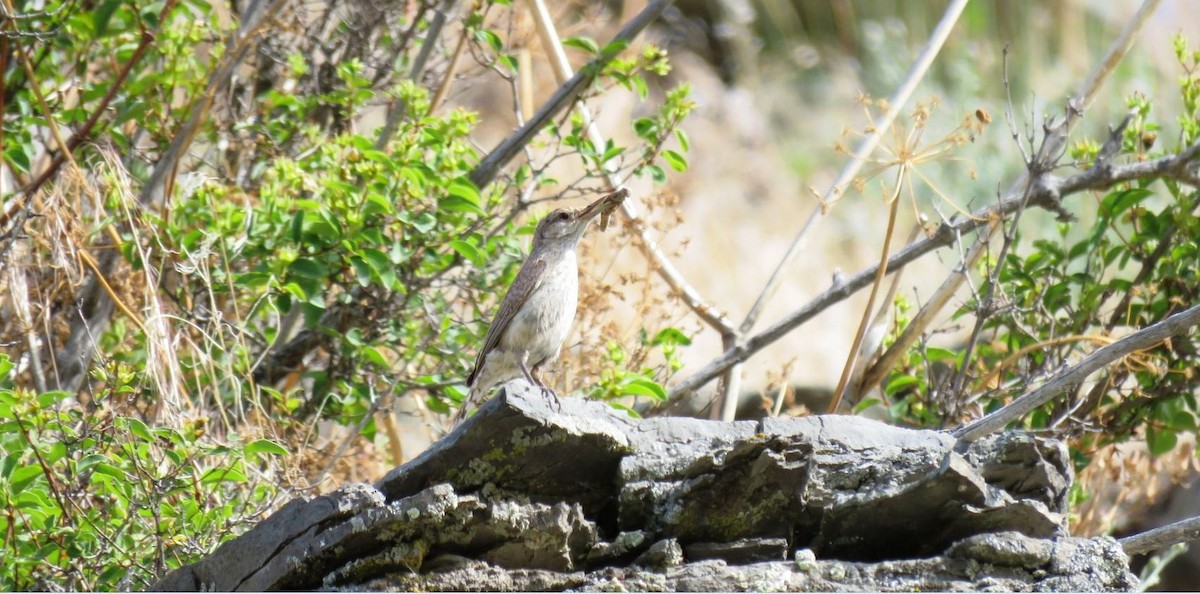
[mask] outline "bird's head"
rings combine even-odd
[[[606,226],[607,218],[622,202],[628,195],[628,190],[623,188],[600,198],[582,209],[556,209],[544,217],[536,226],[534,242],[543,242],[567,241],[573,243],[580,239],[592,221],[597,217],[602,217],[602,227]]]

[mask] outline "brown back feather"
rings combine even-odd
[[[467,386],[473,386],[487,354],[496,347],[501,337],[528,298],[542,281],[547,264],[543,256],[531,257],[523,264],[503,300],[496,315],[488,329],[483,346],[478,353],[474,367],[467,379]]]

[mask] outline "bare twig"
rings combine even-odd
[[[429,57],[456,0],[445,0],[436,11],[426,31],[425,38],[409,73],[409,79],[419,81],[423,73]],[[379,133],[375,146],[376,150],[382,150],[390,141],[406,111],[405,106],[401,104],[391,106],[386,117],[385,124]],[[418,21],[414,20],[409,32],[416,28]],[[419,13],[417,19],[421,18]]]
[[[458,41],[452,54],[441,83],[432,98],[426,115],[432,115],[445,97],[456,74],[456,68],[470,32],[465,26],[459,36]]]
[[[1139,575],[1139,590],[1144,592],[1155,591],[1161,579],[1163,570],[1170,565],[1173,560],[1189,550],[1188,544],[1178,543],[1161,550],[1149,558]]]
[[[469,175],[470,180],[477,186],[481,188],[491,183],[501,168],[506,164],[557,114],[577,99],[584,89],[617,54],[605,51],[559,87],[556,91],[528,122],[500,143],[493,151],[489,153]],[[610,47],[613,43],[630,42],[671,4],[673,0],[651,0],[641,12],[627,23],[606,47]]]
[[[18,56],[20,64],[24,68],[28,83],[28,87],[34,96],[39,109],[41,110],[52,137],[60,152],[71,163],[74,168],[79,169],[67,144],[63,139],[56,120],[53,116],[39,85],[33,63],[25,49],[20,43],[14,43],[14,48]],[[16,12],[9,0],[0,0],[0,4],[7,10],[6,14],[15,14]]]
[[[829,205],[840,197],[861,169],[870,155],[878,145],[925,75],[967,4],[967,0],[956,0],[949,5],[910,69],[904,81],[889,100],[888,110],[880,121],[875,123],[874,128],[856,148],[849,161],[822,197],[820,202],[812,211],[774,270],[756,301],[747,314],[739,328],[742,333],[750,332],[767,302],[777,288],[783,269],[791,262],[816,220],[823,215]]]
[[[1040,149],[1036,155],[1027,160],[1027,171],[1014,183],[1013,188],[1023,187],[1031,176],[1037,176],[1052,169],[1065,147],[1070,134],[1082,116],[1094,101],[1101,87],[1127,53],[1142,27],[1161,0],[1146,0],[1118,37],[1110,46],[1104,57],[1081,86],[1076,97],[1069,102],[1064,121],[1053,127],[1047,125]],[[986,321],[986,315],[977,316],[950,390],[951,395],[961,396],[974,349]],[[993,278],[980,302],[983,308],[988,308],[998,284],[995,280],[1005,262],[1005,255],[1013,243],[1017,223],[1023,208],[1018,210],[1005,236],[997,266],[992,272]],[[1115,131],[1111,133],[1100,153],[1097,167],[1110,166],[1109,159],[1120,146],[1120,136],[1132,118],[1130,113]]]
[[[1196,305],[1125,337],[1096,351],[1069,369],[1038,388],[1018,398],[1004,407],[967,426],[957,429],[952,434],[962,442],[974,441],[1001,429],[1009,423],[1020,418],[1053,399],[1072,386],[1081,382],[1090,374],[1111,364],[1134,352],[1146,349],[1172,337],[1184,334],[1200,322],[1200,305]]]
[[[1200,153],[1200,142],[1177,154],[1141,162],[1093,168],[1066,178],[1059,178],[1046,174],[1034,180],[1028,205],[1049,209],[1061,208],[1059,201],[1065,196],[1084,191],[1109,187],[1122,182],[1137,179],[1141,180],[1159,177],[1174,178],[1195,174],[1191,165]],[[844,280],[739,346],[728,350],[695,373],[681,381],[672,389],[668,404],[672,404],[712,380],[732,365],[742,362],[832,305],[841,301],[868,285],[874,277],[879,265],[873,265]],[[1009,195],[993,205],[980,209],[970,216],[959,216],[939,226],[933,235],[903,248],[888,260],[887,267],[894,271],[936,249],[950,245],[963,234],[972,232],[989,221],[1006,216],[1021,207],[1025,202],[1023,193],[1016,195]]]
[[[731,422],[735,420],[739,402],[742,374],[742,364],[738,363],[732,366],[722,375],[718,391],[720,402],[719,406],[713,403],[711,419]],[[731,333],[722,337],[722,348],[727,350],[737,346],[737,337]]]
[[[168,196],[182,157],[189,149],[196,134],[207,117],[212,104],[220,89],[228,83],[237,67],[256,40],[266,33],[267,25],[289,0],[254,0],[247,9],[244,19],[215,68],[204,91],[192,108],[191,116],[176,134],[167,150],[160,158],[153,171],[143,187],[139,201],[145,205],[162,203]],[[270,2],[264,7],[259,8],[263,2]]]
[[[869,326],[879,290],[888,271],[887,264],[891,241],[895,231],[895,226],[900,200],[901,189],[909,166],[906,162],[901,162],[897,170],[895,187],[891,196],[888,222],[879,262],[869,296],[861,320],[845,362],[843,370],[828,409],[830,413],[836,412],[842,401],[853,371],[856,366],[860,347]]]
[[[955,374],[950,383],[949,395],[959,403],[963,394],[963,389],[974,350],[983,332],[985,323],[994,311],[995,292],[1000,285],[1000,273],[1009,252],[1015,244],[1017,230],[1034,188],[1033,184],[1027,184],[1022,193],[1022,201],[1008,222],[999,252],[996,257],[997,265],[990,270],[988,282],[983,294],[978,297],[974,323]],[[1050,170],[1056,163],[1059,157],[1057,153],[1047,155],[1045,148],[1055,139],[1064,137],[1066,126],[1062,124],[1052,131],[1048,128],[1039,157],[1026,164],[1027,170],[1022,179],[1028,179],[1028,174],[1040,175]],[[1002,222],[988,229],[989,234],[1004,226]]]

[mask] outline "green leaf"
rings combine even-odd
[[[380,351],[374,347],[369,345],[361,348],[360,351],[364,359],[384,369],[390,368],[390,364]]]
[[[494,50],[499,53],[502,49],[502,42],[499,36],[491,30],[484,29],[480,29],[475,32],[475,36],[477,40],[487,43]]]
[[[268,455],[285,456],[289,455],[288,450],[281,445],[273,441],[265,439],[260,439],[247,444],[244,449],[245,453],[249,456],[260,455]]]
[[[1147,427],[1147,433],[1146,437],[1148,446],[1152,455],[1159,456],[1171,452],[1177,444],[1178,437],[1176,432],[1168,430],[1159,430],[1152,427]]]
[[[245,288],[251,289],[264,287],[270,282],[271,276],[268,274],[260,272],[250,272],[234,275],[234,283]]]
[[[687,135],[683,129],[680,128],[675,130],[675,133],[680,145],[682,151],[686,152],[690,150],[690,143],[689,139]]]
[[[1144,188],[1134,188],[1125,191],[1110,193],[1102,200],[1100,210],[1101,214],[1114,219],[1140,202],[1153,195],[1153,192]]]
[[[630,77],[630,82],[634,89],[640,99],[645,100],[648,95],[648,86],[643,77],[638,76]]]
[[[452,249],[466,259],[475,265],[480,267],[484,265],[486,260],[485,255],[480,249],[469,243],[463,240],[455,239],[450,242]]]
[[[291,224],[291,237],[293,242],[298,244],[302,242],[303,235],[304,213],[303,211],[297,211],[293,216]]]
[[[615,158],[624,152],[625,148],[618,146],[610,146],[599,159],[599,163],[603,164]]]
[[[359,256],[353,256],[350,261],[355,273],[355,279],[358,284],[363,287],[368,286],[375,275],[373,269],[364,259]]]
[[[1192,412],[1184,410],[1173,411],[1170,417],[1170,427],[1178,431],[1186,431],[1193,432],[1197,430],[1196,417]]]
[[[95,471],[93,478],[97,475],[110,477],[119,481],[124,481],[129,478],[127,473],[119,468],[107,462],[101,462],[95,465]]]
[[[608,401],[609,406],[615,409],[623,411],[632,418],[636,419],[640,419],[641,415],[631,407],[617,401]]]
[[[501,54],[497,56],[497,60],[501,63],[505,65],[508,70],[512,72],[517,72],[519,69],[519,65],[516,59],[510,55],[506,54]]]
[[[451,196],[438,201],[438,206],[439,210],[451,212],[461,212],[485,215],[485,211],[476,204],[459,196]]]
[[[53,515],[58,515],[58,507],[49,497],[45,492],[40,489],[22,489],[15,499],[16,507],[23,510],[43,510],[47,513]]]
[[[1069,295],[1070,289],[1067,283],[1057,283],[1047,289],[1043,298],[1044,305],[1051,311],[1057,311],[1069,303]]]
[[[217,484],[221,482],[244,482],[248,479],[241,471],[236,468],[219,468],[211,468],[202,475],[200,481],[202,484],[209,485]]]
[[[360,250],[358,254],[372,269],[379,280],[386,287],[391,287],[396,281],[396,276],[393,264],[384,251],[369,248]]]
[[[666,391],[660,384],[648,379],[641,378],[633,380],[622,386],[622,395],[648,396],[658,401],[665,401],[667,397]]]
[[[29,173],[31,166],[30,152],[25,144],[18,143],[13,143],[6,153],[6,157],[9,163],[17,170],[23,173]]]
[[[19,463],[20,455],[16,453],[11,453],[0,460],[0,479],[7,479]]]
[[[915,377],[910,375],[900,375],[890,380],[885,389],[885,393],[888,395],[894,395],[900,390],[906,387],[918,384],[919,380]]]
[[[665,183],[667,179],[666,175],[663,169],[656,165],[646,165],[643,169],[650,174],[650,176],[654,183],[659,184]]]
[[[614,56],[625,50],[629,45],[629,40],[623,39],[614,39],[614,40],[605,45],[599,52],[606,56]]]
[[[655,134],[658,128],[657,123],[652,119],[643,117],[636,120],[633,124],[634,129],[637,135],[643,139],[652,142],[655,140]]]
[[[395,210],[391,202],[384,196],[376,192],[371,192],[366,195],[366,202],[367,206],[364,210],[364,215],[371,215],[379,213],[390,215],[394,214]]]
[[[37,396],[38,405],[42,408],[50,408],[74,396],[72,393],[60,390],[52,390],[42,393]]]
[[[928,361],[935,362],[942,362],[955,361],[958,359],[958,355],[955,351],[939,347],[934,347],[927,347],[925,353]]]
[[[153,441],[153,437],[145,423],[138,419],[130,417],[125,417],[125,422],[129,431],[134,435],[143,440],[149,442]]]
[[[13,471],[9,478],[10,487],[13,493],[18,493],[24,489],[37,477],[43,474],[43,468],[39,465],[30,464],[19,468]]]
[[[436,227],[437,221],[436,217],[432,214],[428,212],[422,212],[413,217],[407,222],[411,223],[416,230],[422,233],[428,233]]]
[[[291,273],[300,276],[312,279],[323,279],[327,276],[328,272],[325,266],[313,260],[305,258],[301,258],[296,260],[290,264],[288,268]]]
[[[461,198],[471,204],[478,208],[482,205],[482,199],[478,188],[468,179],[464,177],[460,177],[451,182],[448,191],[450,196]]]
[[[9,373],[15,366],[6,354],[0,354],[0,379],[3,379],[7,377]]]
[[[592,39],[585,37],[570,37],[562,40],[562,45],[569,47],[573,47],[587,52],[593,55],[596,55],[600,53],[600,49],[597,43]]]
[[[141,18],[146,22],[149,29],[157,28],[159,18],[165,6],[165,0],[159,0],[143,5],[140,9]]]
[[[673,327],[668,327],[659,331],[650,342],[653,347],[662,344],[667,344],[689,346],[692,342],[690,338],[681,331]]]
[[[664,150],[662,154],[670,167],[678,172],[683,172],[687,170],[688,166],[686,158],[676,151],[670,150]]]
[[[122,4],[123,0],[109,0],[99,6],[93,14],[93,30],[96,37],[99,38],[104,37],[107,31],[109,21],[118,7]]]

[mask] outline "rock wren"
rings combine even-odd
[[[583,209],[558,209],[545,216],[536,227],[530,253],[502,301],[467,381],[469,392],[455,418],[455,422],[461,420],[472,407],[480,403],[494,386],[521,377],[553,394],[534,374],[547,362],[557,358],[574,319],[578,297],[578,275],[576,247],[592,220],[600,215],[602,228],[606,228],[609,215],[628,195],[628,190],[623,188],[599,199]]]

